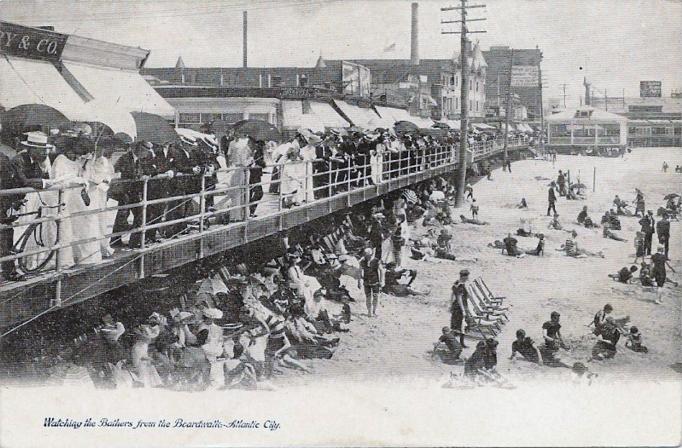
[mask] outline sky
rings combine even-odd
[[[378,58],[410,58],[410,0],[60,0],[0,0],[0,19],[27,25],[53,25],[56,31],[150,49],[147,67],[173,66],[180,55],[187,67],[212,66],[242,66],[242,10],[248,10],[249,66],[313,66],[320,53],[327,59]],[[639,96],[639,80],[662,80],[664,96],[669,96],[672,89],[682,90],[682,0],[470,0],[468,4],[486,4],[485,8],[471,9],[469,18],[486,17],[485,21],[472,22],[469,29],[488,32],[470,35],[485,49],[496,44],[517,48],[540,48],[544,55],[542,66],[546,98],[563,96],[562,84],[566,83],[567,104],[575,105],[583,91],[582,82],[585,75],[601,97],[604,91],[610,96]],[[459,35],[440,34],[454,25],[441,25],[441,20],[458,20],[458,12],[440,12],[441,7],[458,4],[458,0],[423,0],[419,2],[420,56],[424,58],[449,58],[459,47]],[[384,50],[395,42],[394,51]]]

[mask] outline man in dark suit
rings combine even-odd
[[[112,187],[110,197],[118,201],[119,206],[129,205],[141,202],[143,198],[143,181],[147,178],[158,174],[156,167],[152,164],[152,143],[142,141],[137,143],[132,150],[121,156],[117,161],[114,167],[116,172],[121,173],[120,181]],[[142,206],[118,210],[116,216],[113,229],[114,234],[128,230],[128,218],[131,212],[133,216],[133,228],[141,227],[142,223]],[[135,232],[130,235],[129,247],[138,249],[141,245],[141,232]],[[121,236],[112,238],[111,247],[123,247]]]
[[[48,187],[50,183],[47,175],[41,168],[41,164],[47,157],[48,145],[46,135],[40,132],[29,132],[27,140],[20,143],[22,150],[11,160],[4,154],[0,152],[0,190],[26,187],[40,189]],[[14,220],[13,213],[21,208],[25,194],[6,196],[0,196],[0,225],[10,225]],[[14,242],[14,228],[0,228],[0,257],[10,255]],[[16,271],[15,261],[2,261],[1,266],[2,273],[5,280],[20,281],[25,278]]]
[[[170,160],[172,158],[173,170],[176,174],[184,175],[174,179],[172,189],[172,195],[177,196],[198,193],[201,189],[200,177],[198,176],[201,172],[201,158],[196,150],[197,146],[196,141],[182,136],[179,142],[174,143],[169,149]],[[180,199],[169,202],[167,215],[166,217],[167,221],[188,217],[192,215],[193,199]],[[166,237],[172,237],[185,232],[187,228],[187,221],[169,226],[166,232]]]

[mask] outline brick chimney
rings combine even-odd
[[[415,2],[411,4],[411,65],[415,66],[419,65],[420,61],[419,52],[419,40],[418,7],[418,3]]]

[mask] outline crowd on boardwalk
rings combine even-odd
[[[234,129],[218,140],[206,126],[203,133],[185,130],[162,144],[145,141],[126,143],[114,138],[100,139],[88,125],[76,125],[62,131],[54,130],[49,137],[41,132],[26,132],[16,143],[16,154],[12,159],[0,153],[1,190],[29,187],[36,189],[36,193],[5,194],[1,196],[0,258],[24,251],[22,270],[29,272],[37,266],[44,270],[59,264],[62,270],[78,265],[96,264],[113,255],[116,249],[148,247],[164,239],[174,238],[212,224],[223,224],[255,217],[264,200],[264,189],[277,195],[282,207],[291,207],[359,187],[370,185],[453,161],[459,140],[457,133],[440,129],[422,130],[415,128],[397,130],[379,129],[369,132],[351,128],[315,133],[302,129],[290,140],[280,144],[273,140],[279,137]],[[15,259],[2,260],[3,280],[23,280],[23,273],[17,271]],[[22,238],[23,227],[42,217],[52,219],[41,222],[37,238]],[[489,132],[473,134],[469,142],[491,146],[499,135]],[[477,174],[488,167],[473,163],[471,174]],[[533,139],[525,134],[517,137],[528,143]],[[62,245],[53,257],[51,246]],[[143,233],[138,231],[143,225],[150,228]]]

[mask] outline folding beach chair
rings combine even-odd
[[[481,277],[473,281],[478,285],[480,289],[485,295],[488,301],[495,302],[502,302],[507,298],[504,296],[495,296],[488,287],[483,278]]]
[[[469,312],[470,318],[474,322],[467,322],[467,329],[478,329],[482,334],[482,330],[486,330],[494,336],[496,336],[497,332],[501,331],[500,322],[498,319],[492,320],[485,317],[476,313],[471,304],[471,301],[467,301],[467,307]]]
[[[476,297],[480,306],[485,309],[489,309],[499,311],[507,311],[511,308],[508,306],[502,306],[502,301],[494,301],[488,300],[488,297],[478,284],[474,282],[470,284],[472,292]]]
[[[492,309],[485,308],[480,306],[478,302],[478,296],[475,295],[475,290],[474,292],[472,287],[468,288],[469,292],[470,300],[469,299],[470,306],[476,314],[485,318],[488,320],[497,322],[501,325],[505,324],[504,323],[504,319],[508,320],[504,312]]]

